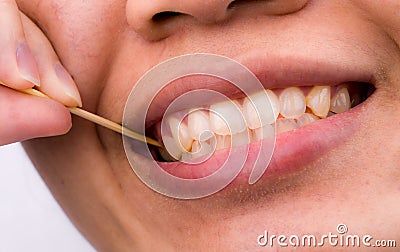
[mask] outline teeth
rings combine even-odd
[[[330,111],[331,111],[337,114],[340,113],[350,110],[351,106],[351,102],[349,93],[347,88],[343,88],[339,90],[332,99],[330,106]]]
[[[282,118],[283,119],[278,119],[276,122],[276,132],[277,136],[278,134],[294,130],[295,129],[297,129],[297,125],[294,119],[290,119]]]
[[[185,150],[189,151],[191,147],[193,142],[193,138],[190,136],[188,126],[185,124],[180,122],[180,120],[174,115],[172,115],[168,117],[168,125],[169,125],[172,136],[175,139],[179,139],[180,145]]]
[[[306,113],[297,119],[297,123],[298,127],[302,127],[306,125],[316,121],[320,119],[320,118],[314,115],[309,113]]]
[[[246,130],[240,133],[236,134],[235,133],[232,137],[232,145],[233,147],[245,145],[249,144],[251,141],[250,142],[251,136],[249,130],[246,129]]]
[[[261,127],[268,124],[273,124],[277,118],[279,114],[279,100],[277,96],[270,90],[265,90],[267,91],[262,91],[245,98],[243,104],[243,111],[247,124],[250,129],[262,128]],[[267,95],[271,103],[271,105],[266,98]],[[256,108],[258,108],[258,114]]]
[[[247,128],[241,111],[240,106],[237,102],[227,101],[226,102],[222,102],[210,106],[210,118],[211,130],[215,133],[221,135],[233,135],[243,131]],[[225,124],[224,119],[226,122]]]
[[[347,87],[340,88],[331,98],[331,86],[317,86],[312,88],[306,98],[300,88],[294,87],[284,89],[278,98],[272,90],[261,91],[245,98],[242,106],[236,101],[228,101],[210,105],[209,112],[204,109],[192,110],[185,121],[181,119],[185,116],[183,111],[171,115],[166,118],[170,133],[167,127],[166,136],[163,136],[163,141],[170,155],[159,152],[166,159],[171,156],[177,159],[188,160],[209,154],[216,150],[245,145],[276,135],[302,127],[334,113],[341,113],[351,109],[352,103]],[[267,101],[265,94],[269,99],[271,104]],[[255,108],[259,109],[258,114]]]
[[[313,87],[309,94],[308,94],[306,99],[307,103],[307,107],[310,108],[313,113],[321,118],[326,118],[328,114],[330,108],[330,104],[331,88],[328,86],[317,86]]]
[[[253,142],[256,142],[269,137],[273,137],[275,135],[274,128],[272,125],[267,125],[261,128],[255,129],[253,131]]]
[[[213,149],[211,145],[206,142],[202,141],[201,142],[196,140],[196,141],[193,142],[192,152],[191,153],[187,152],[183,153],[181,157],[181,160],[184,161],[189,161],[189,160],[198,158],[213,153]]]
[[[201,149],[201,145],[200,141],[197,141],[197,140],[193,142],[192,148],[191,152],[194,153],[196,153],[200,151]]]
[[[216,149],[221,149],[230,148],[231,146],[231,136],[229,135],[216,135]]]
[[[187,127],[184,123],[180,124],[179,133],[179,140],[180,142],[182,147],[187,151],[189,151],[191,147],[193,142],[193,138],[190,137],[189,132],[188,125]]]
[[[293,119],[300,117],[306,110],[306,103],[305,98],[303,93],[299,88],[295,87],[291,87],[286,89],[282,91],[279,98],[280,106],[280,112],[282,116],[286,118]]]
[[[189,113],[188,118],[188,122],[189,136],[194,139],[197,140],[206,140],[205,137],[207,135],[211,137],[213,135],[209,134],[203,134],[210,130],[210,123],[208,114],[209,113],[202,110],[195,110],[190,112]]]

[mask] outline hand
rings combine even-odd
[[[19,11],[17,4],[14,0],[0,0],[0,84],[0,110],[0,146],[11,143],[39,137],[51,136],[65,134],[71,127],[71,117],[69,111],[63,106],[81,106],[81,99],[77,87],[69,74],[61,64],[50,42],[43,33],[29,18]],[[27,95],[15,90],[28,89],[35,87],[55,100]]]

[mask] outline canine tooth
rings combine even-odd
[[[302,91],[298,88],[296,87],[292,87],[286,89],[282,91],[279,98],[280,108],[280,114],[286,118],[293,119],[300,117],[305,111],[306,109],[306,103],[305,98]]]
[[[256,129],[268,124],[273,124],[277,118],[279,114],[279,100],[277,96],[270,90],[264,90],[249,96],[244,99],[243,106],[243,111],[247,124],[250,129]],[[266,98],[268,95],[269,101]],[[256,108],[258,108],[258,114],[256,109]]]
[[[283,119],[278,119],[276,122],[276,135],[289,131],[296,129],[297,129],[297,125],[294,119],[290,119],[282,118]]]
[[[306,98],[307,106],[307,107],[311,109],[313,113],[321,118],[326,118],[328,114],[330,107],[331,88],[328,86],[314,86]]]
[[[207,131],[210,131],[210,125],[208,112],[201,110],[195,110],[190,112],[189,111],[188,120],[188,125],[189,133],[190,137],[196,140],[200,140],[201,137],[203,141],[207,139],[204,139],[205,134],[201,134]],[[206,134],[209,135],[210,137],[210,134]]]
[[[307,113],[303,114],[301,117],[300,116],[297,120],[298,127],[302,127],[306,125],[316,121],[320,119],[320,118],[314,115],[309,113]]]
[[[332,99],[330,106],[330,111],[331,111],[337,114],[340,113],[347,111],[351,108],[351,102],[349,93],[347,88],[342,88],[336,93]]]
[[[253,132],[253,142],[255,142],[259,141],[268,137],[272,137],[275,135],[274,128],[272,125],[267,124],[267,125],[263,126],[265,127],[254,129]]]
[[[171,156],[178,160],[181,159],[182,153],[183,151],[180,146],[179,142],[175,141],[177,140],[172,137],[168,136],[163,136],[163,143],[167,150],[170,155]]]
[[[189,151],[191,148],[193,142],[193,138],[191,138],[189,134],[189,130],[187,126],[185,124],[181,123],[179,129],[179,140],[181,144],[182,147],[187,151]]]
[[[232,145],[233,147],[245,145],[249,144],[251,141],[250,142],[251,136],[249,130],[246,129],[245,131],[232,135]]]
[[[246,128],[246,124],[243,117],[240,105],[236,102],[230,101],[227,101],[215,104],[210,106],[210,118],[211,130],[215,133],[221,135],[233,135],[237,133],[241,132]]]

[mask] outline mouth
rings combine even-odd
[[[296,171],[344,141],[356,130],[359,124],[362,107],[375,90],[371,75],[359,69],[307,60],[284,60],[278,65],[273,65],[274,61],[252,60],[243,63],[256,75],[265,88],[256,92],[247,97],[229,83],[207,76],[188,76],[174,81],[158,94],[150,107],[146,120],[146,135],[158,140],[166,146],[171,146],[167,151],[149,146],[154,159],[163,169],[172,175],[186,179],[196,179],[210,175],[216,171],[228,155],[241,155],[249,150],[246,162],[238,179],[245,178],[251,173],[251,168],[258,158],[261,144],[272,137],[276,137],[275,149],[266,174],[279,175]],[[168,106],[173,100],[185,93],[202,89],[213,90],[223,94],[232,101],[227,102],[199,99],[198,106],[176,108],[174,111],[166,113]],[[226,123],[212,111],[218,111],[218,115],[224,115],[230,119],[232,127],[227,127]],[[271,103],[266,104],[264,99],[266,93]],[[195,161],[207,156],[201,163]],[[260,110],[257,112],[254,105]]]

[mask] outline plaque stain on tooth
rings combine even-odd
[[[307,105],[308,109],[309,107],[315,115],[321,118],[326,118],[328,114],[330,107],[331,87],[327,86],[314,86],[306,98]]]

